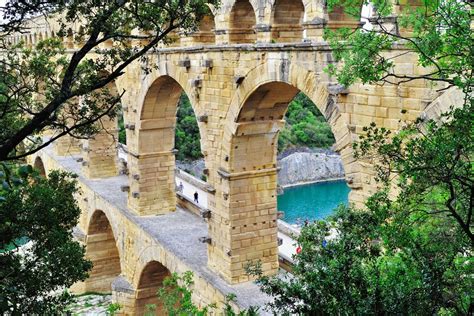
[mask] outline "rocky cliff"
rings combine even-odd
[[[278,175],[278,184],[283,187],[299,184],[335,179],[344,177],[344,170],[340,156],[334,153],[326,152],[295,152],[278,161],[278,166],[280,169]]]

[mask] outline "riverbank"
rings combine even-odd
[[[340,177],[338,178],[330,178],[326,179],[309,181],[305,182],[299,182],[291,184],[284,185],[280,185],[281,188],[284,189],[296,187],[301,186],[314,184],[319,183],[336,182],[341,181],[345,181],[345,177]]]

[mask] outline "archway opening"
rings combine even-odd
[[[204,123],[197,123],[196,116],[190,100],[179,83],[169,76],[162,76],[155,80],[147,92],[141,114],[139,129],[137,154],[139,158],[132,158],[133,162],[130,165],[132,175],[139,175],[136,180],[131,182],[131,192],[140,192],[140,198],[129,200],[134,208],[139,212],[144,209],[149,214],[159,214],[175,210],[177,202],[176,190],[183,191],[179,190],[180,182],[176,180],[179,174],[175,172],[177,163],[183,169],[188,169],[181,163],[202,157],[200,142],[200,130],[199,125]],[[193,201],[196,189],[191,190],[182,180],[187,199]],[[158,166],[155,168],[140,167],[143,166]],[[193,174],[196,178],[200,178],[199,174]],[[147,169],[146,173],[140,171]]]
[[[193,34],[192,35],[195,44],[214,44],[215,42],[215,23],[214,16],[209,15],[205,15],[202,19],[199,24],[199,27],[197,32]]]
[[[137,289],[135,305],[135,313],[138,315],[142,315],[149,311],[148,305],[152,305],[156,315],[161,315],[164,313],[163,304],[159,299],[157,295],[158,289],[163,286],[163,280],[171,275],[170,271],[160,263],[156,261],[150,261],[144,268],[141,273]]]
[[[103,211],[96,210],[91,217],[87,233],[86,250],[86,258],[92,261],[93,267],[89,274],[89,278],[85,282],[86,291],[92,292],[107,293],[111,293],[111,283],[121,272],[120,261],[120,257],[114,236],[112,228],[108,219]]]
[[[300,42],[303,38],[303,29],[302,25],[304,18],[304,13],[305,9],[301,0],[276,0],[273,8],[272,23],[271,27],[272,35],[272,39],[277,42]]]
[[[40,176],[42,177],[46,177],[46,172],[43,161],[42,160],[40,157],[36,157],[34,163],[34,168],[38,171]]]
[[[229,29],[229,40],[231,44],[234,43],[238,44],[243,43],[255,43],[257,39],[257,36],[255,32],[254,27],[256,24],[256,18],[254,10],[252,6],[248,0],[236,0],[234,5],[230,14]]]
[[[277,188],[276,191],[268,190],[266,202],[283,212],[283,219],[292,224],[301,224],[306,220],[322,219],[329,215],[338,204],[348,202],[349,188],[346,183],[342,159],[334,150],[336,140],[330,125],[311,99],[295,87],[283,82],[271,82],[258,87],[245,101],[237,119],[238,127],[232,143],[232,156],[230,168],[232,172],[246,172],[254,170],[269,170],[278,167],[278,178],[264,181],[278,182],[265,185],[269,188]],[[277,206],[277,192],[284,195],[279,197]],[[261,200],[261,196],[256,196],[254,200]],[[315,188],[310,190],[310,185]]]

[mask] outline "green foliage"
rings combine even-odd
[[[180,97],[177,118],[177,122],[175,138],[175,145],[178,152],[176,156],[178,160],[193,160],[202,158],[200,143],[200,136],[198,124],[191,104],[187,96],[184,92]]]
[[[354,32],[347,29],[336,31],[326,30],[325,35],[334,50],[334,55],[337,61],[343,61],[343,65],[339,69],[333,65],[328,70],[337,77],[341,84],[348,86],[359,79],[364,83],[376,83],[382,81],[391,83],[404,82],[422,78],[435,82],[445,83],[452,86],[456,86],[465,92],[471,91],[474,82],[472,74],[474,62],[474,56],[473,52],[474,40],[471,27],[472,21],[472,1],[449,0],[445,1],[426,0],[419,2],[419,6],[412,6],[401,3],[402,7],[401,12],[397,12],[399,27],[410,30],[411,34],[400,34],[392,33],[376,22],[372,30],[359,29]],[[392,47],[396,42],[417,54],[419,65],[430,68],[426,74],[422,75],[398,73],[393,67],[395,58],[384,55],[382,52]],[[330,8],[338,5],[343,7],[348,13],[358,17],[361,5],[360,1],[350,0],[329,0],[328,4]],[[377,10],[375,18],[379,21],[393,13],[392,1],[379,0],[371,2]],[[369,0],[362,3],[368,4]]]
[[[183,315],[191,315],[202,316],[207,315],[209,310],[215,307],[215,305],[205,306],[200,308],[193,304],[191,297],[192,297],[192,292],[191,288],[193,284],[193,273],[189,271],[180,276],[175,273],[165,279],[163,283],[163,287],[159,289],[158,296],[163,303],[168,315],[172,316]]]
[[[435,214],[441,216],[449,216],[470,241],[471,247],[474,246],[474,234],[472,230],[473,203],[474,195],[474,146],[474,100],[472,100],[462,108],[454,109],[443,115],[445,123],[437,123],[433,121],[424,123],[420,121],[409,125],[391,138],[388,137],[390,132],[382,128],[377,128],[374,124],[366,128],[367,135],[361,138],[360,142],[354,145],[357,158],[375,157],[379,163],[376,166],[378,180],[388,187],[396,176],[400,199],[396,201],[404,208],[400,211],[401,217],[410,214],[418,214],[420,222]]]
[[[121,309],[121,305],[117,303],[112,303],[107,306],[106,314],[111,316],[115,316],[120,309]]]
[[[181,275],[174,273],[163,281],[163,287],[158,290],[158,295],[163,304],[167,315],[172,316],[184,315],[203,316],[212,315],[216,314],[217,304],[213,304],[202,307],[196,306],[192,301],[193,292],[192,287],[194,283],[193,278],[193,272],[188,271]],[[217,314],[229,316],[254,316],[258,315],[258,308],[252,307],[245,311],[238,313],[235,312],[232,305],[236,298],[235,294],[230,294],[226,296],[223,310]]]
[[[15,245],[15,249],[0,253],[0,312],[16,314],[53,314],[61,312],[71,300],[71,296],[63,290],[78,281],[83,280],[87,277],[87,272],[91,267],[91,263],[83,258],[85,250],[79,243],[73,240],[72,229],[77,226],[80,210],[73,196],[79,192],[73,175],[62,172],[51,172],[47,179],[40,176],[32,170],[31,166],[7,166],[3,163],[3,186],[0,190],[1,199],[0,204],[0,249],[4,249],[9,245]],[[29,241],[28,248],[17,249],[16,241],[26,237]]]
[[[124,124],[124,119],[123,114],[121,111],[118,116],[118,129],[119,143],[122,144],[126,145],[126,132]]]
[[[211,14],[210,7],[219,5],[219,0],[157,1],[115,1],[74,0],[70,1],[8,1],[0,7],[0,48],[3,52],[0,58],[0,134],[0,161],[20,159],[47,145],[56,139],[67,134],[81,138],[91,137],[101,129],[100,119],[106,116],[115,117],[122,92],[114,88],[114,80],[123,75],[126,67],[135,61],[142,65],[144,73],[150,73],[156,66],[148,62],[148,52],[161,43],[167,43],[173,40],[169,35],[175,31],[192,32],[197,29],[204,16]],[[23,43],[13,44],[9,36],[18,32],[29,31],[29,18],[46,16],[60,25],[57,38],[42,40],[29,48]],[[74,54],[67,52],[63,44],[63,39],[71,40],[76,47]],[[55,131],[51,139],[45,140],[40,138],[41,133],[47,129]],[[30,141],[23,153],[14,152],[26,138]],[[103,43],[113,43],[107,48],[103,47]],[[76,103],[81,99],[81,107]]]
[[[323,115],[319,111],[315,104],[305,95],[303,93],[299,93],[289,105],[286,115],[286,125],[280,133],[278,143],[279,152],[281,152],[288,148],[302,146],[314,148],[326,148],[332,146],[335,142],[334,136],[329,125],[325,120]]]

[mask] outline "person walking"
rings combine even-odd
[[[198,199],[198,193],[199,192],[195,191],[194,196],[194,202],[197,204],[199,204]]]

